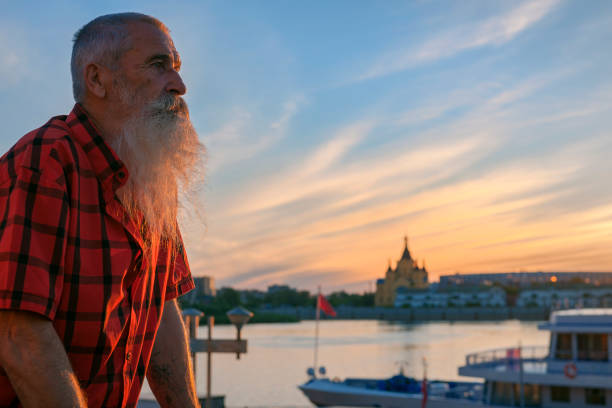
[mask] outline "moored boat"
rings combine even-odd
[[[457,404],[452,407],[474,406],[474,402],[481,400],[482,394],[482,383],[468,382],[456,382],[434,381],[426,385],[428,391],[427,396],[423,396],[423,383],[400,374],[387,379],[347,378],[343,381],[324,378],[312,378],[307,382],[299,387],[315,406],[381,407],[388,408],[400,408],[421,407],[425,397],[428,407],[449,407],[448,400],[454,400]]]
[[[340,406],[393,408],[430,407],[507,407],[512,406],[554,408],[612,407],[612,309],[581,309],[552,312],[549,322],[538,325],[539,329],[551,331],[549,346],[523,347],[492,350],[470,354],[466,358],[465,366],[459,367],[459,375],[483,378],[482,383],[466,382],[433,381],[423,382],[400,374],[385,380],[348,378],[343,381],[316,377],[313,370],[310,379],[298,388],[317,406]]]

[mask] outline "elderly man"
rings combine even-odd
[[[186,105],[181,96],[187,91],[179,74],[181,62],[167,29],[159,20],[134,12],[97,17],[75,34],[71,65],[76,104],[69,116],[58,116],[23,137],[0,160],[0,407],[135,407],[145,375],[159,403],[165,407],[191,407],[198,406],[183,324],[175,298],[194,287],[177,226],[178,196],[192,193],[204,151],[191,124]]]

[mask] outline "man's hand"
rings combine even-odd
[[[30,312],[18,311],[0,310],[0,364],[4,369],[23,407],[28,408],[33,407],[86,408],[86,403],[84,395],[74,374],[65,350],[51,322],[44,317]]]
[[[156,337],[147,374],[149,385],[161,407],[165,408],[200,407],[197,396],[190,359],[186,333],[180,311],[175,300],[165,302],[161,322]]]

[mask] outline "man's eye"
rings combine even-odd
[[[161,61],[154,61],[152,64],[152,66],[159,68],[165,68],[165,62],[160,60]]]

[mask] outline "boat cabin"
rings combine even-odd
[[[550,331],[550,341],[548,346],[491,350],[467,355],[465,365],[459,368],[459,375],[484,378],[486,383],[483,394],[484,404],[492,406],[517,406],[551,408],[612,407],[612,309],[580,309],[552,312],[549,322],[539,325],[539,329]]]

